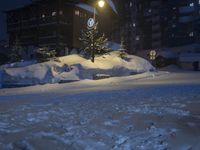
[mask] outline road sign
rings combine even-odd
[[[90,28],[94,27],[95,21],[93,18],[89,18],[87,24],[89,28]]]
[[[158,53],[154,50],[151,50],[150,53],[151,56],[156,56],[157,54]]]
[[[150,60],[155,60],[156,58],[157,52],[155,50],[151,50],[150,53],[149,57],[150,55]]]

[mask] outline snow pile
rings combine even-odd
[[[155,70],[153,66],[146,60],[136,56],[128,55],[122,59],[120,56],[120,52],[111,52],[111,53],[101,56],[95,58],[95,62],[93,64],[91,61],[84,58],[78,55],[71,55],[63,57],[60,57],[58,62],[52,61],[47,62],[43,63],[35,64],[23,67],[13,68],[6,68],[2,70],[1,81],[2,79],[2,85],[6,87],[7,86],[24,86],[40,84],[53,83],[59,83],[76,81],[84,79],[93,79],[96,74],[103,74],[111,76],[125,76],[137,74]]]
[[[2,80],[2,84],[6,86],[6,85],[9,86],[24,86],[40,84],[52,83],[56,83],[60,81],[61,80],[79,80],[79,79],[76,74],[77,72],[76,68],[75,67],[70,70],[72,68],[70,68],[66,65],[61,64],[56,62],[50,61],[51,62],[47,62],[38,64],[31,65],[26,67],[16,68],[8,68],[3,70]]]
[[[30,60],[32,61],[23,61],[9,64],[2,65],[1,68],[10,68],[23,67],[30,65],[32,65],[36,63],[38,61],[34,60]]]
[[[147,61],[139,57],[131,55],[127,55],[126,58],[122,59],[120,56],[120,52],[110,52],[112,53],[103,56],[97,57],[95,58],[95,62],[93,63],[89,60],[83,62],[82,61],[80,70],[81,72],[81,77],[83,78],[87,78],[91,79],[92,77],[92,75],[101,74],[107,74],[111,76],[126,76],[135,74],[142,73],[149,71],[154,70],[154,69],[151,64]]]
[[[59,59],[62,63],[70,65],[79,64],[85,61],[86,61],[86,59],[76,54],[71,55],[62,57],[59,58]]]

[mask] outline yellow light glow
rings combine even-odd
[[[105,3],[105,1],[104,0],[100,0],[99,2],[98,0],[98,6],[102,8],[104,7]]]

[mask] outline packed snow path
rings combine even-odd
[[[169,149],[184,150],[200,150],[200,143],[200,73],[196,73],[190,72],[186,73],[174,73],[157,76],[153,76],[145,79],[137,80],[132,77],[125,77],[108,79],[97,81],[83,81],[74,83],[59,85],[48,85],[14,89],[0,89],[0,149],[4,150],[42,150],[46,149],[71,150],[150,150],[165,150]]]

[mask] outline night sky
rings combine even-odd
[[[11,9],[22,6],[26,4],[30,3],[31,0],[1,0],[0,7],[0,40],[3,39],[7,38],[6,37],[6,24],[5,13],[4,15],[3,11]]]

